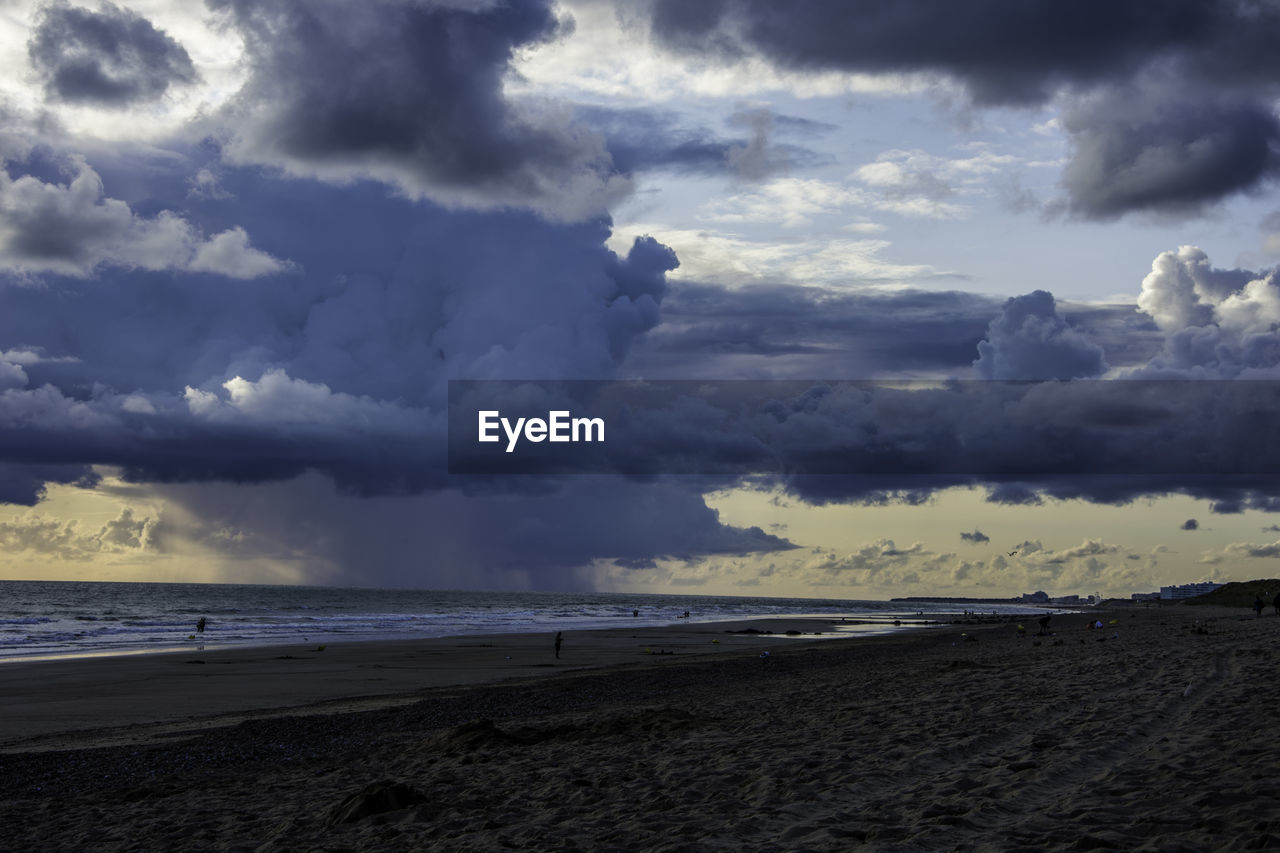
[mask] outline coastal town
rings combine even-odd
[[[1097,606],[1117,599],[1104,599],[1100,593],[1085,595],[1072,594],[1053,596],[1042,590],[1038,590],[1008,599],[991,598],[939,597],[914,596],[893,598],[894,602],[1002,603],[1063,607],[1074,607]],[[1179,601],[1193,598],[1210,593],[1225,585],[1210,581],[1161,586],[1158,591],[1132,593],[1129,600],[1133,602],[1166,601]]]

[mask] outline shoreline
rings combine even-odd
[[[345,589],[322,587],[262,587],[234,585],[65,582],[75,589],[62,589],[60,583],[0,582],[0,587],[14,594],[0,622],[0,665],[13,661],[191,650],[202,644],[225,648],[432,638],[499,633],[527,633],[644,627],[676,627],[683,624],[759,618],[818,617],[864,617],[871,622],[913,618],[921,608],[928,613],[958,614],[961,607],[891,606],[887,602],[755,597],[605,593],[487,593],[462,591]],[[200,634],[196,617],[207,617],[208,630]],[[986,607],[1006,612],[1009,605],[992,603]]]
[[[615,667],[638,666],[738,654],[772,653],[813,645],[883,642],[942,630],[993,627],[1024,619],[1027,614],[927,613],[898,620],[859,617],[775,616],[744,619],[566,631],[561,659],[554,656],[554,632],[494,634],[215,647],[210,644],[165,650],[4,659],[0,669],[0,753],[39,748],[66,748],[93,743],[93,732],[104,732],[102,740],[113,740],[112,731],[129,727],[129,742],[139,742],[138,728],[204,727],[215,718],[334,712],[307,710],[326,705],[340,710],[413,700],[414,694],[434,688],[486,684]]]
[[[317,631],[317,639],[218,641],[216,634],[209,634],[207,640],[187,639],[163,646],[103,648],[32,653],[28,654],[0,652],[0,668],[13,664],[134,657],[157,655],[283,649],[321,646],[334,647],[350,644],[484,640],[489,637],[553,635],[558,631],[580,635],[596,632],[625,631],[691,631],[714,630],[721,626],[755,623],[821,625],[829,626],[824,634],[869,635],[878,632],[886,633],[916,627],[934,627],[963,621],[970,614],[940,613],[893,613],[882,616],[871,614],[844,616],[816,614],[774,615],[684,621],[679,619],[666,623],[650,623],[554,628],[538,630],[499,631],[487,632],[481,631],[441,634],[348,634],[326,635]],[[1031,614],[975,614],[978,621],[1003,621],[1031,618]],[[779,635],[786,633],[784,629],[761,631]]]
[[[559,661],[554,654],[554,633],[480,634],[418,639],[362,640],[334,643],[185,648],[180,650],[43,659],[10,659],[0,665],[0,752],[10,752],[46,738],[78,743],[75,733],[190,722],[223,716],[303,713],[315,705],[358,702],[365,706],[411,699],[413,693],[434,688],[492,683],[627,665],[643,666],[693,658],[774,651],[800,643],[857,642],[935,627],[875,625],[863,637],[832,618],[768,618],[567,632]]]
[[[713,629],[723,624],[757,622],[825,623],[849,630],[860,627],[888,631],[910,624],[948,624],[965,616],[960,613],[902,613],[842,615],[826,614],[799,614],[740,616],[684,620],[677,617],[668,622],[622,619],[610,624],[536,626],[490,630],[466,630],[442,633],[404,631],[375,633],[326,633],[322,630],[290,637],[226,638],[213,631],[202,636],[194,634],[160,644],[80,647],[71,646],[49,651],[23,652],[22,647],[0,648],[0,668],[10,664],[215,651],[265,649],[325,645],[330,647],[363,643],[429,642],[440,640],[480,640],[493,636],[554,634],[559,631],[581,634],[598,631],[693,630]],[[980,614],[986,619],[1030,618],[1030,614]]]

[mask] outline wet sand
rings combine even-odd
[[[1280,849],[1280,744],[1274,735],[1280,619],[1239,611],[1176,608],[1110,612],[1102,632],[1084,629],[1085,616],[1054,617],[1055,636],[1018,635],[1014,625],[952,626],[906,635],[828,641],[724,634],[722,625],[567,635],[561,662],[553,661],[550,635],[243,652],[207,652],[203,664],[185,663],[194,656],[33,664],[0,666],[0,821],[11,849],[80,850],[397,850],[1187,850]],[[137,725],[103,729],[119,712]],[[46,711],[26,711],[17,690]],[[213,694],[224,704],[191,712]]]
[[[493,635],[406,640],[231,648],[193,643],[181,652],[0,663],[0,752],[51,747],[54,743],[95,745],[127,734],[135,740],[144,737],[147,724],[166,723],[165,730],[217,722],[195,718],[241,713],[256,715],[283,709],[291,713],[313,713],[414,701],[413,693],[422,689],[535,677],[624,664],[659,663],[695,655],[737,655],[779,650],[819,635],[827,641],[843,632],[876,627],[847,624],[836,628],[829,620],[796,618],[684,624],[654,628],[624,628],[566,633],[560,657],[555,656],[554,633]],[[129,733],[119,732],[121,726],[133,726]]]

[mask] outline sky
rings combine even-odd
[[[868,0],[864,3],[640,0],[230,0],[93,3],[0,1],[0,578],[292,583],[377,587],[628,591],[878,599],[896,596],[1127,595],[1174,583],[1276,576],[1280,567],[1280,462],[1270,444],[1280,361],[1279,5],[1265,0]],[[751,380],[776,396],[744,418],[689,409],[657,412],[648,473],[458,475],[447,467],[450,380]],[[700,476],[672,472],[679,457],[734,464]]]

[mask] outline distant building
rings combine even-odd
[[[1191,598],[1211,592],[1224,585],[1212,582],[1201,582],[1181,585],[1162,586],[1159,595],[1160,600],[1178,600]]]
[[[1161,600],[1161,592],[1150,592],[1148,593],[1133,593],[1131,596],[1131,600],[1136,601],[1144,601]]]
[[[1038,591],[1033,593],[1026,593],[1022,595],[1020,600],[1024,603],[1046,604],[1050,602],[1050,598],[1046,592],[1042,591]]]

